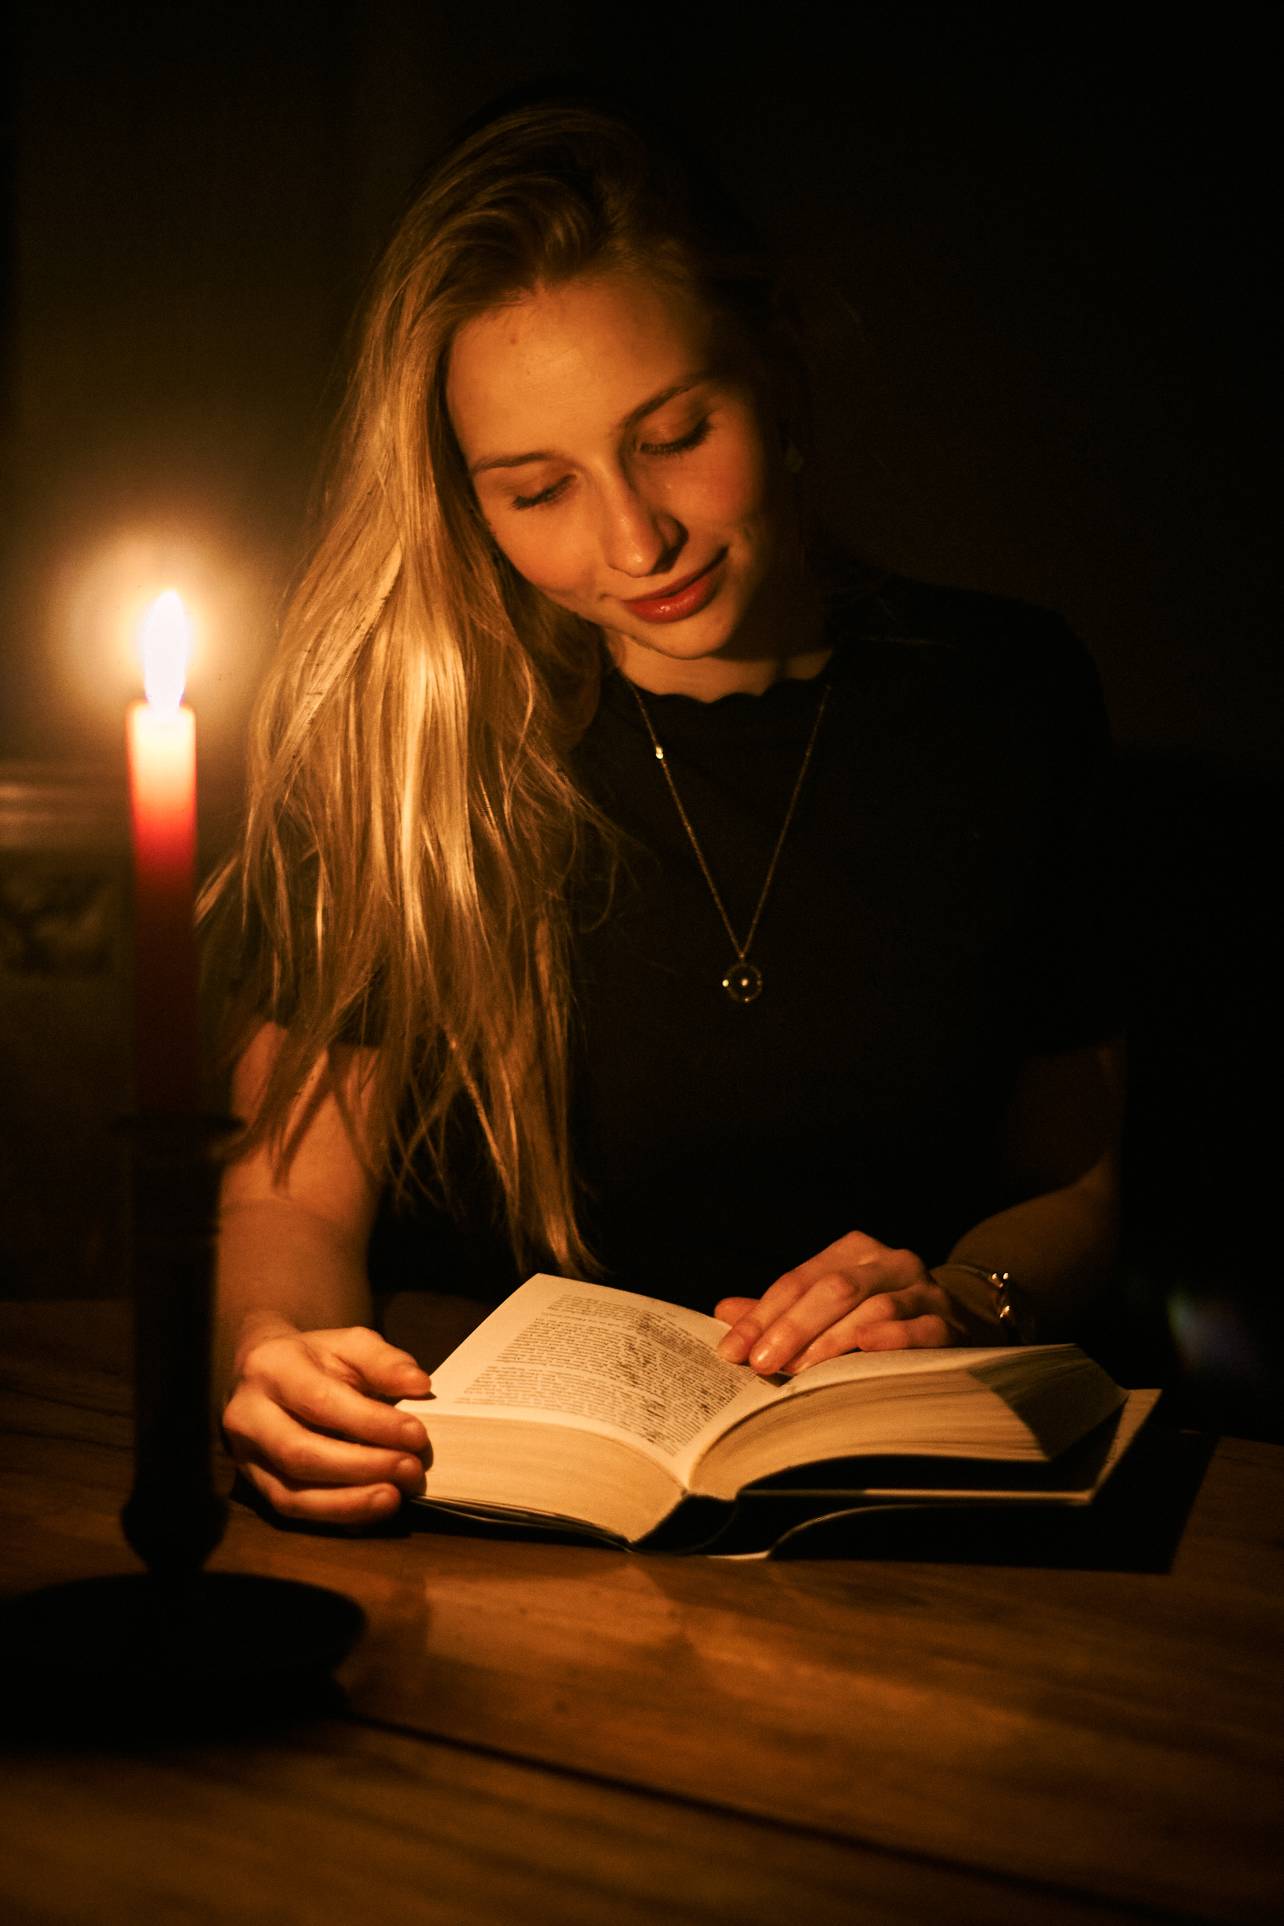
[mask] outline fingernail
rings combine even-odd
[[[421,1459],[408,1457],[398,1460],[397,1471],[398,1477],[417,1481],[422,1478],[424,1469]]]
[[[399,1433],[402,1443],[409,1446],[414,1450],[418,1451],[423,1449],[427,1441],[426,1433],[423,1426],[413,1419],[407,1419],[402,1423]]]
[[[374,1515],[387,1515],[399,1507],[401,1500],[400,1494],[385,1487],[378,1489],[372,1493],[368,1501],[368,1511]]]
[[[743,1339],[733,1334],[729,1334],[718,1344],[717,1355],[726,1361],[739,1362],[743,1360],[747,1347]]]
[[[762,1344],[752,1353],[750,1361],[756,1369],[767,1372],[774,1370],[783,1359],[784,1354],[780,1346],[771,1340]]]

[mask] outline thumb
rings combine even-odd
[[[432,1380],[408,1351],[393,1346],[372,1330],[355,1327],[330,1334],[334,1354],[372,1392],[395,1399],[426,1395]]]

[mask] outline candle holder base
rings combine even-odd
[[[6,1602],[0,1612],[10,1673],[9,1720],[25,1737],[127,1745],[140,1740],[177,1739],[222,1731],[230,1734],[299,1717],[335,1714],[344,1708],[343,1694],[330,1675],[357,1641],[367,1621],[359,1606],[343,1595],[304,1583],[239,1573],[201,1571],[175,1580],[146,1573],[105,1576],[52,1585]]]

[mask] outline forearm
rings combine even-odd
[[[994,1292],[983,1277],[951,1266],[973,1265],[985,1272],[1009,1272],[1035,1315],[1039,1336],[1070,1335],[1110,1275],[1116,1257],[1119,1221],[1119,1148],[1123,1117],[1124,1053],[1122,1038],[1104,1044],[1028,1058],[1018,1077],[1009,1116],[1005,1160],[1013,1191],[1023,1199],[977,1223],[962,1235],[932,1274],[970,1310],[995,1324]]]
[[[992,1311],[993,1291],[976,1273],[951,1268],[964,1263],[988,1271],[1009,1271],[1036,1311],[1040,1332],[1055,1336],[1071,1330],[1109,1279],[1118,1242],[1118,1202],[1114,1184],[1100,1172],[1091,1172],[1076,1183],[1032,1197],[992,1215],[968,1230],[951,1249],[948,1260],[932,1273],[969,1307],[984,1314]]]
[[[371,1299],[361,1240],[344,1235],[335,1224],[286,1197],[225,1198],[220,1214],[216,1276],[215,1383],[220,1404],[231,1384],[239,1356],[253,1337],[286,1327],[299,1330],[339,1328],[372,1323]]]
[[[323,1055],[307,1077],[284,1135],[293,1145],[287,1168],[280,1168],[270,1143],[229,1163],[221,1186],[216,1274],[215,1383],[221,1404],[239,1371],[240,1361],[252,1338],[283,1330],[332,1330],[371,1324],[371,1297],[364,1261],[377,1201],[376,1185],[356,1144],[364,1133],[371,1053],[348,1053],[338,1069]],[[256,1114],[284,1031],[264,1023],[237,1064],[232,1095],[235,1112],[250,1119]]]

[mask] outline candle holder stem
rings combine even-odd
[[[135,1473],[133,1488],[120,1516],[126,1540],[151,1572],[178,1580],[197,1572],[224,1535],[228,1506],[214,1491],[210,1407],[214,1251],[218,1178],[217,1150],[238,1127],[234,1119],[210,1115],[175,1116],[153,1113],[124,1120],[131,1147]]]

